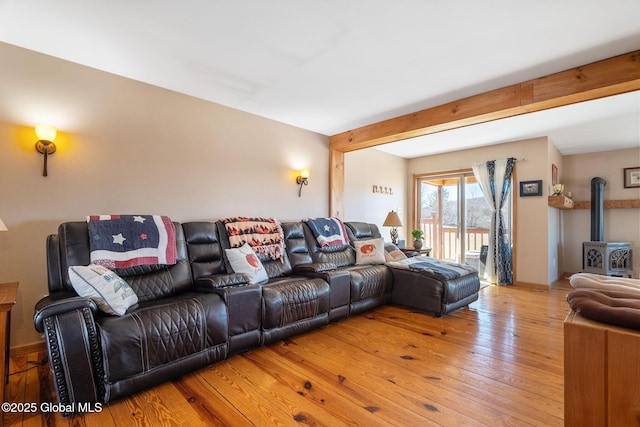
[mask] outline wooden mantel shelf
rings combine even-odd
[[[615,209],[636,208],[640,208],[640,199],[629,199],[625,200],[604,200],[604,209]],[[591,209],[591,201],[574,201],[574,209]]]
[[[573,209],[574,205],[574,201],[567,197],[560,195],[558,196],[548,196],[548,205],[555,208],[562,209]]]
[[[564,196],[548,196],[548,206],[560,209],[591,209],[591,201],[575,201]],[[625,200],[604,200],[604,209],[617,209],[636,208],[640,208],[640,199],[629,199]]]

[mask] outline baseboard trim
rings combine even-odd
[[[43,352],[47,351],[45,342],[38,342],[36,343],[28,344],[23,346],[13,347],[10,350],[10,357],[15,357],[24,356],[31,353],[38,352]]]
[[[550,286],[546,284],[541,284],[528,282],[516,281],[515,286],[530,288],[539,289],[543,289],[547,290],[550,289]]]

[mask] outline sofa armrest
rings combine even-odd
[[[53,295],[47,296],[38,301],[35,306],[34,319],[35,328],[40,333],[44,332],[44,327],[43,323],[46,318],[59,315],[68,312],[74,312],[86,308],[90,309],[94,314],[97,309],[96,304],[90,299],[78,296],[71,293],[61,292]]]
[[[245,274],[233,273],[231,274],[215,274],[201,277],[195,280],[195,288],[201,291],[209,291],[213,289],[221,288],[231,286],[243,285],[248,284],[249,280]]]
[[[315,273],[319,273],[324,272],[333,271],[337,269],[337,265],[333,263],[327,263],[314,263],[300,264],[294,267],[294,272],[300,274]]]
[[[45,297],[36,304],[34,316],[34,322],[37,330],[44,333],[49,355],[49,363],[54,385],[59,403],[73,407],[75,403],[104,403],[105,397],[103,357],[100,345],[100,340],[94,317],[97,308],[94,302],[89,299],[76,296],[64,297],[75,294],[61,292],[56,295]],[[65,415],[72,413],[65,411]]]

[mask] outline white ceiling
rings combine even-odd
[[[301,0],[56,0],[0,0],[0,41],[22,47],[207,100],[324,134],[332,135],[372,123],[640,49],[640,1],[636,0]],[[408,158],[445,151],[539,136],[549,136],[564,155],[640,146],[640,94],[633,93],[384,145],[382,150]]]

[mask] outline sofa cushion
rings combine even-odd
[[[246,275],[250,284],[259,284],[264,283],[269,279],[266,271],[258,257],[247,243],[242,246],[243,247],[237,248],[225,249],[225,253],[234,272],[244,274]]]
[[[377,239],[371,239],[354,241],[354,244],[356,252],[356,265],[373,264],[381,264],[385,263],[384,241],[381,237]]]
[[[94,301],[99,308],[107,314],[118,315],[124,315],[127,309],[138,302],[138,298],[126,281],[110,270],[100,265],[91,264],[87,266],[73,266],[69,267],[69,276],[72,286],[80,296],[88,298]]]

